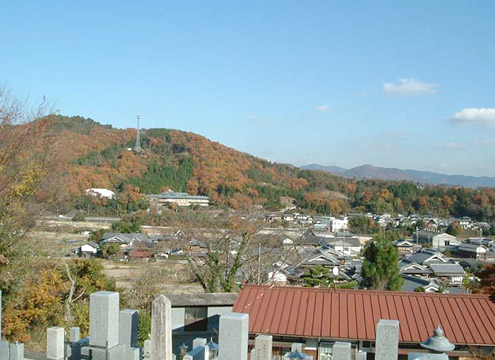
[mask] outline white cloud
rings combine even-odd
[[[490,138],[492,139],[485,139],[480,141],[479,143],[483,145],[490,146],[495,146],[495,138]]]
[[[447,121],[454,125],[477,125],[491,127],[495,127],[495,108],[466,108],[454,114],[454,115],[447,119]]]
[[[320,106],[316,106],[315,109],[320,112],[326,113],[330,113],[333,112],[333,109],[326,105],[322,105]]]
[[[424,83],[418,80],[413,78],[407,79],[400,79],[398,84],[388,82],[383,85],[383,90],[386,94],[393,95],[429,95],[434,94],[438,92],[438,85],[431,83]]]
[[[465,150],[467,148],[465,144],[461,144],[452,142],[450,142],[446,144],[445,143],[444,148],[451,150]]]

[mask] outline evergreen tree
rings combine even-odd
[[[312,267],[307,270],[302,277],[304,282],[304,285],[308,287],[329,287],[333,282],[333,278],[328,268],[326,268],[321,265],[317,265],[314,267]]]
[[[399,254],[396,248],[388,241],[381,236],[376,236],[372,242],[367,246],[364,252],[365,261],[363,262],[361,287],[369,289],[392,290],[400,290],[403,284],[403,279],[399,271],[399,267],[398,263],[399,259]]]

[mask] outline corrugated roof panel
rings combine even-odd
[[[321,335],[324,337],[329,338],[331,333],[331,324],[332,320],[331,318],[332,298],[331,293],[324,293],[323,309],[324,309],[323,315],[322,326],[322,331]]]
[[[313,325],[311,333],[312,335],[317,337],[321,335],[322,331],[322,320],[323,320],[321,315],[324,311],[323,306],[324,294],[319,292],[316,295],[315,305],[314,318]]]
[[[332,299],[331,312],[331,316],[330,335],[333,339],[334,338],[339,336],[339,331],[340,325],[339,327],[340,315],[340,308],[339,297],[338,293],[332,291],[331,295]]]
[[[477,345],[495,345],[495,305],[487,295],[465,295],[352,290],[256,286],[247,285],[242,289],[232,311],[250,313],[250,332],[255,333],[259,332],[300,337],[316,337],[331,339],[345,339],[374,340],[376,324],[379,319],[398,319],[400,323],[400,341],[417,343],[426,340],[437,323],[441,325],[450,341],[456,344]]]
[[[470,311],[474,322],[479,331],[481,337],[484,343],[490,343],[492,340],[487,330],[487,326],[481,321],[479,314],[479,310],[476,308],[477,304],[476,300],[468,299],[464,299],[465,307],[466,305],[466,310],[464,311]],[[472,310],[467,310],[467,309],[471,309]],[[476,309],[476,310],[473,311],[473,309]]]
[[[339,332],[340,336],[342,336],[348,338],[348,326],[349,320],[347,308],[348,308],[347,303],[347,294],[343,293],[339,294],[340,311]]]
[[[286,300],[284,308],[283,317],[279,328],[274,330],[275,333],[284,334],[288,334],[288,326],[291,315],[292,306],[294,299],[295,292],[291,291],[288,291],[286,297],[287,295],[287,300]]]
[[[348,301],[348,308],[347,306],[348,314],[348,335],[350,339],[357,339],[358,337],[357,329],[359,325],[356,320],[356,303],[355,294],[349,294]]]

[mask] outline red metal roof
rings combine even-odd
[[[466,295],[362,290],[351,290],[274,286],[246,285],[242,288],[232,311],[250,314],[249,332],[286,336],[374,341],[376,326],[379,319],[394,319],[400,321],[400,341],[406,343],[418,343],[425,340],[432,334],[435,327],[440,324],[449,340],[457,345],[495,345],[495,305],[487,295]]]

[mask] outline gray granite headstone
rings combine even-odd
[[[152,303],[152,317],[151,340],[151,352],[150,356],[151,360],[172,360],[172,342],[171,309],[171,301],[163,295],[159,295]]]
[[[119,340],[119,292],[100,291],[90,294],[90,324],[89,329],[90,345],[101,347],[106,347],[111,348],[117,345]]]
[[[376,335],[376,341],[375,360],[397,360],[398,356],[399,332],[399,321],[395,320],[384,320],[382,319],[378,321]]]
[[[338,341],[334,343],[333,348],[333,354],[332,359],[335,360],[351,360],[351,343],[347,342],[342,342]]]
[[[201,345],[196,347],[190,352],[184,356],[183,360],[209,360],[209,347],[205,345]]]
[[[80,328],[78,327],[71,327],[70,330],[70,337],[69,339],[71,343],[78,342],[80,339]]]
[[[273,356],[272,353],[272,347],[273,337],[269,335],[258,335],[255,339],[255,347],[254,360],[271,360]]]
[[[65,329],[62,327],[51,327],[47,329],[47,344],[46,353],[47,359],[52,360],[59,360],[64,358],[64,351],[65,343],[64,345],[65,337]]]
[[[10,344],[10,352],[9,359],[12,360],[24,360],[24,344],[22,343],[17,342]]]
[[[249,322],[249,314],[235,313],[231,312],[220,317],[219,332],[219,360],[247,360],[248,354]]]
[[[450,358],[444,353],[433,353],[429,352],[431,353],[409,353],[408,356],[408,360],[447,360]]]
[[[114,346],[111,348],[98,347],[92,346],[82,347],[81,352],[81,356],[83,359],[100,360],[123,360],[124,356],[125,345],[117,344],[119,345]]]
[[[151,354],[151,340],[147,339],[149,340],[145,340],[143,346],[143,357],[145,358],[149,358]]]
[[[120,311],[119,320],[119,343],[125,345],[129,347],[138,347],[138,326],[139,316],[137,310],[129,309],[124,310]]]
[[[0,360],[9,360],[9,345],[8,341],[0,341]]]

